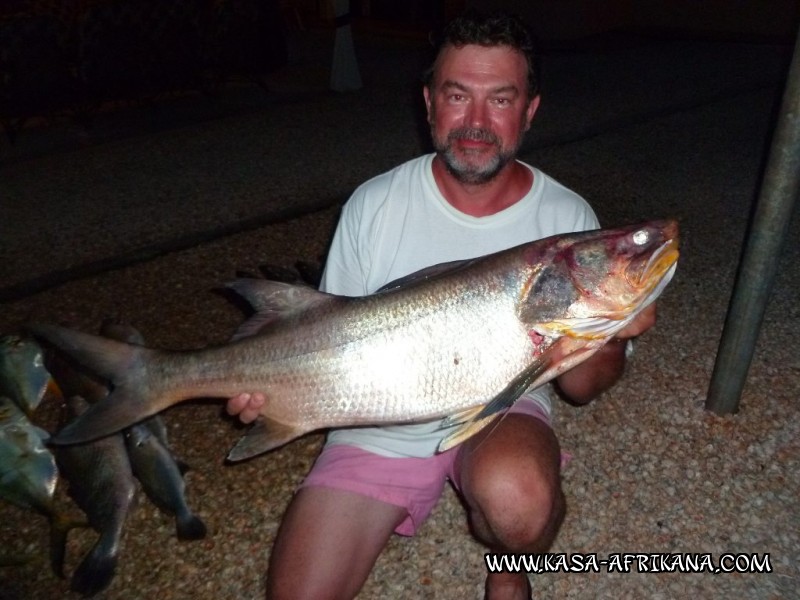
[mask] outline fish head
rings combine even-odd
[[[42,349],[32,337],[26,335],[9,334],[0,336],[0,393],[11,398],[28,414],[32,414],[42,400],[50,380],[50,374],[46,368]]]
[[[533,268],[520,309],[520,318],[532,331],[549,338],[569,337],[588,340],[607,340],[622,329],[643,309],[659,296],[674,274],[678,257],[678,225],[673,219],[614,229],[603,229],[554,238],[551,245],[533,246],[527,260]]]

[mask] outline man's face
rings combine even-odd
[[[452,175],[464,183],[478,184],[490,181],[516,154],[538,106],[539,96],[529,101],[527,94],[527,64],[523,54],[506,46],[488,47],[468,45],[460,48],[449,46],[443,49],[437,62],[431,87],[423,89],[434,147]]]

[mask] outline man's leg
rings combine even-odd
[[[565,502],[560,482],[560,448],[555,435],[547,423],[531,415],[509,413],[463,444],[455,463],[458,485],[466,503],[473,532],[477,539],[496,552],[523,553],[541,553],[547,551],[554,540],[565,514]],[[486,581],[486,597],[492,599],[528,598],[526,578],[524,574],[490,574]]]
[[[403,508],[348,491],[315,486],[300,489],[292,500],[281,524],[271,555],[267,579],[267,598],[272,600],[335,599],[349,599],[355,597],[369,574],[377,558],[395,529],[407,516],[407,511]]]

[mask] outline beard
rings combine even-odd
[[[505,148],[499,138],[489,130],[477,128],[459,127],[449,132],[444,140],[437,138],[432,130],[433,147],[442,159],[446,168],[456,179],[462,183],[475,185],[490,182],[516,156],[518,145],[513,148]],[[483,162],[477,165],[469,160],[469,156],[463,158],[458,155],[454,149],[454,143],[460,140],[475,141],[491,144],[496,150]]]

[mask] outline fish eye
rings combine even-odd
[[[646,230],[639,230],[633,234],[632,239],[634,244],[640,246],[645,244],[649,241],[650,235]]]

